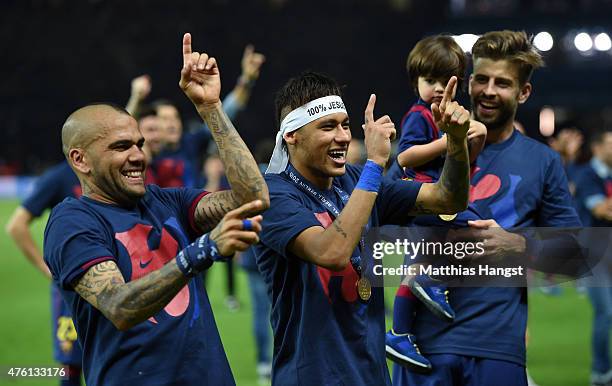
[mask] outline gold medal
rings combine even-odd
[[[360,299],[363,301],[367,301],[370,299],[372,292],[372,288],[370,283],[368,279],[364,277],[362,277],[357,281],[356,285],[356,289]]]
[[[457,216],[457,214],[449,214],[451,215],[444,214],[440,214],[439,217],[441,219],[448,222],[453,221]]]

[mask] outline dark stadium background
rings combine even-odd
[[[196,118],[194,111],[177,86],[181,62],[180,45],[183,32],[188,31],[193,35],[195,49],[208,52],[219,59],[222,75],[223,95],[230,91],[240,71],[239,61],[245,44],[251,43],[268,57],[248,108],[238,117],[236,125],[251,147],[262,137],[274,136],[273,94],[287,78],[306,68],[327,72],[347,86],[345,99],[352,117],[354,135],[360,136],[360,122],[368,95],[375,91],[379,97],[375,112],[390,114],[397,124],[414,99],[405,70],[406,55],[417,40],[430,33],[480,33],[499,28],[522,29],[534,34],[545,29],[558,38],[579,29],[612,31],[612,1],[515,0],[431,1],[394,0],[384,1],[209,0],[205,1],[31,0],[27,1],[5,0],[0,3],[0,74],[0,128],[3,139],[0,143],[0,174],[36,174],[61,159],[59,132],[63,121],[71,111],[88,102],[105,100],[125,104],[129,95],[131,79],[144,73],[152,76],[153,90],[149,100],[164,97],[177,102],[186,121]],[[576,125],[587,131],[612,123],[612,55],[610,51],[589,56],[578,55],[576,50],[564,49],[563,42],[556,38],[554,48],[544,55],[548,66],[534,76],[534,93],[524,108],[519,109],[519,118],[532,136],[537,136],[539,110],[544,104],[569,108],[567,116],[558,117],[557,125]]]

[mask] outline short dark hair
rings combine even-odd
[[[138,114],[137,119],[139,120],[149,116],[156,116],[157,114],[156,110],[153,106],[147,104],[143,105],[142,105],[138,111]]]
[[[477,40],[472,49],[472,55],[474,61],[479,58],[486,58],[494,60],[507,60],[517,65],[519,74],[519,83],[522,85],[529,81],[534,70],[545,65],[541,55],[532,43],[532,38],[528,37],[525,31],[517,31],[505,30],[503,31],[494,31],[488,32],[483,35]]]
[[[330,95],[335,95],[342,96],[342,88],[334,79],[322,73],[310,71],[305,71],[295,77],[289,79],[281,89],[277,92],[275,100],[277,128],[280,128],[281,118],[284,111],[285,114],[313,100]]]
[[[458,81],[458,88],[460,88],[465,75],[467,61],[465,53],[452,37],[447,35],[436,35],[427,37],[419,41],[409,54],[407,61],[407,68],[411,81],[412,86],[417,90],[419,76],[427,77],[431,77],[435,79],[449,79],[453,76],[456,76]]]
[[[168,99],[164,99],[163,98],[155,100],[151,104],[151,106],[156,112],[160,106],[167,106],[167,105],[175,107],[178,111],[178,107],[173,102]]]

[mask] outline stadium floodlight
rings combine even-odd
[[[580,32],[582,33],[578,33],[574,39],[574,44],[577,50],[584,52],[588,51],[592,48],[593,44],[593,42],[589,34],[585,32]]]
[[[453,38],[462,49],[463,51],[467,53],[471,52],[473,46],[477,40],[478,40],[479,36],[474,34],[460,34],[462,35],[457,35],[453,36]]]
[[[611,49],[612,47],[612,42],[608,34],[604,32],[602,32],[595,36],[594,41],[594,46],[596,50],[601,51],[607,51]]]
[[[549,32],[543,31],[535,35],[533,42],[536,48],[539,50],[544,52],[549,50],[553,48],[554,40],[552,36]]]

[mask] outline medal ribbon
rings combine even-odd
[[[316,188],[311,186],[307,180],[301,176],[293,166],[289,163],[285,172],[291,181],[301,190],[314,198],[336,219],[340,214],[340,209],[319,190]],[[351,265],[361,279],[362,273],[361,258],[359,254],[354,251],[350,259]],[[334,185],[333,187],[342,202],[343,206],[348,202],[350,195],[345,192],[340,188]],[[359,244],[359,248],[362,252],[364,249],[365,241],[362,233]],[[367,224],[365,232],[369,228],[369,224]]]

